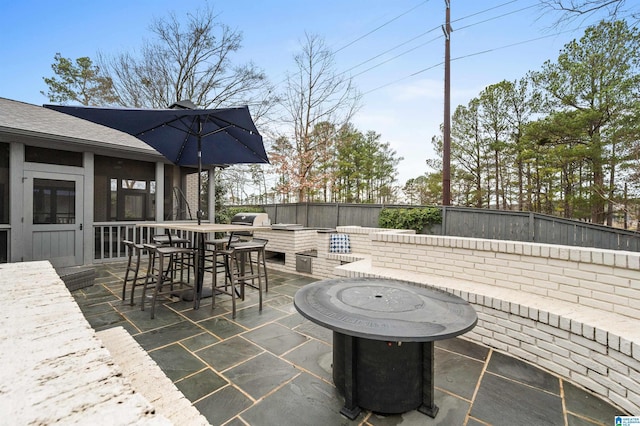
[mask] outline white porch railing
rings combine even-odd
[[[128,255],[126,248],[122,242],[124,240],[128,240],[140,243],[145,243],[150,242],[155,234],[164,232],[160,229],[143,226],[135,226],[141,222],[128,222],[103,222],[94,224],[94,262],[98,263],[107,261],[124,260]],[[178,235],[191,239],[192,237],[191,233],[177,231]]]

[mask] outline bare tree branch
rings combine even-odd
[[[241,105],[258,106],[251,109],[255,120],[259,120],[275,103],[276,98],[264,72],[252,63],[233,65],[233,55],[241,48],[242,34],[216,21],[217,17],[209,7],[187,15],[186,22],[181,22],[173,12],[167,18],[155,20],[149,28],[155,39],[144,42],[138,54],[126,52],[111,58],[100,55],[100,61],[112,80],[121,105],[135,107],[165,108],[178,101],[188,99],[203,108],[227,107]]]
[[[334,129],[339,129],[350,121],[359,106],[360,95],[353,85],[351,78],[336,72],[333,53],[327,49],[321,37],[307,34],[301,45],[301,52],[294,57],[297,72],[287,77],[285,91],[280,102],[285,114],[282,120],[291,131],[291,152],[289,156],[282,156],[283,161],[291,161],[296,167],[287,167],[293,174],[290,185],[295,186],[300,201],[305,200],[310,190],[317,189],[314,185],[321,185],[320,174],[314,172],[318,166],[323,150],[316,149],[314,134],[316,127],[322,124],[328,124]]]
[[[561,13],[560,14],[554,25],[559,26],[571,23],[577,20],[585,20],[597,14],[603,15],[609,19],[615,20],[630,16],[635,19],[640,18],[640,9],[635,1],[629,2],[626,0],[539,0],[543,9]]]

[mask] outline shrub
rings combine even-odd
[[[381,210],[379,217],[379,226],[384,228],[399,229],[412,229],[419,233],[425,229],[435,224],[440,224],[442,220],[441,210],[436,207],[426,207],[424,208],[385,208]]]

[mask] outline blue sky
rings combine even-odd
[[[353,121],[359,131],[376,131],[404,159],[399,166],[401,184],[428,171],[424,160],[434,156],[430,138],[438,133],[443,114],[443,71],[444,43],[441,29],[445,14],[445,0],[222,0],[209,3],[219,15],[219,21],[243,33],[243,47],[234,60],[241,64],[250,60],[263,69],[274,83],[281,83],[287,71],[295,72],[293,58],[306,32],[324,37],[327,45],[336,51],[336,72],[350,71],[359,90],[364,93],[363,106]],[[47,91],[42,78],[54,76],[50,66],[57,51],[71,60],[83,56],[95,58],[99,52],[109,55],[136,51],[151,34],[148,29],[153,19],[165,17],[170,11],[183,18],[189,11],[207,4],[203,1],[181,0],[127,0],[94,1],[78,0],[40,1],[30,0],[14,1],[0,0],[1,31],[0,38],[0,96],[39,105],[49,102],[39,91]],[[466,104],[485,87],[505,79],[512,80],[524,77],[528,71],[539,69],[545,60],[555,60],[561,48],[570,40],[581,37],[586,24],[596,22],[597,17],[558,29],[550,27],[558,16],[540,9],[537,0],[451,0],[452,35],[451,40],[451,74],[452,112],[458,104]]]

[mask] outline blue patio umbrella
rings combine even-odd
[[[154,148],[175,165],[198,167],[198,187],[201,188],[201,174],[203,165],[216,166],[236,164],[269,163],[262,139],[251,117],[248,107],[212,109],[195,109],[191,101],[182,101],[167,109],[138,109],[51,105],[44,105],[44,107],[64,113],[125,132],[138,138]],[[202,216],[201,200],[198,196],[198,225]]]

